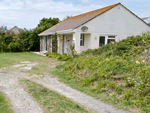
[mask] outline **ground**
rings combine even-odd
[[[31,53],[7,53],[5,54],[0,54],[1,58],[0,67],[1,67],[0,72],[0,92],[2,92],[5,96],[5,97],[9,99],[11,104],[11,108],[12,112],[17,113],[25,113],[23,112],[32,113],[56,112],[92,112],[113,113],[125,113],[128,111],[119,110],[110,105],[104,103],[84,94],[68,86],[61,82],[54,76],[49,73],[59,64],[64,63],[59,61]],[[57,101],[53,99],[54,95],[57,100]],[[49,103],[50,101],[51,99],[51,103]],[[60,110],[62,111],[57,111]]]

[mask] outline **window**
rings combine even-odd
[[[108,44],[112,42],[115,42],[115,36],[108,36],[107,43]]]
[[[105,45],[105,36],[100,36],[99,41],[99,47]]]
[[[116,42],[115,41],[116,36],[100,36],[99,39],[99,47],[100,47],[104,45],[108,44],[112,42]]]
[[[80,41],[80,46],[84,46],[84,34],[81,34]]]

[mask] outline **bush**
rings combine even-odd
[[[71,56],[66,54],[62,55],[57,53],[58,54],[52,53],[46,53],[46,56],[53,58],[56,58],[61,61],[66,61],[70,59],[72,59],[72,57]]]

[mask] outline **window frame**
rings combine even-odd
[[[118,35],[99,35],[99,38],[104,36],[105,38],[105,44],[103,45],[107,45],[108,44],[108,40],[111,39],[115,40],[116,43],[116,36]],[[99,47],[101,47],[100,45]]]
[[[109,38],[110,40],[114,40],[115,43],[116,41],[116,36],[112,35],[109,35],[107,39],[107,44],[110,44],[108,42]],[[113,38],[112,39],[112,37],[113,37]]]

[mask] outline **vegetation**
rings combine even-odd
[[[150,26],[150,23],[149,24]]]
[[[61,61],[66,61],[70,59],[72,59],[72,57],[71,56],[66,54],[62,55],[57,53],[58,54],[54,53],[46,53],[46,56],[53,58],[56,58]]]
[[[40,36],[39,38],[38,34],[47,29],[53,26],[58,23],[59,23],[59,19],[57,18],[43,18],[35,29],[31,30],[27,30],[27,29],[22,30],[17,34],[12,33],[11,31],[7,30],[7,27],[5,26],[1,26],[0,29],[0,52],[13,52],[30,51],[39,51],[40,47]]]
[[[34,51],[39,51],[40,47],[40,36],[39,38],[38,34],[47,29],[55,25],[61,21],[57,18],[42,18],[44,19],[40,20],[40,22],[36,28],[31,31],[30,38],[31,39],[29,43],[31,49],[29,50]]]
[[[44,87],[43,86],[31,81],[27,80],[23,80],[23,82],[25,82],[27,86],[27,90],[29,93],[30,94],[46,109],[46,112],[57,113],[76,113],[78,112],[83,113],[87,113],[87,112],[84,108],[79,105],[76,104],[70,100],[65,97],[61,95],[60,95],[53,91],[51,91],[48,89]]]
[[[83,92],[107,102],[126,109],[133,108],[138,108],[143,112],[150,112],[150,31],[142,34],[135,37],[133,36],[129,37],[126,39],[119,42],[112,43],[102,47],[98,49],[90,50],[90,49],[86,51],[81,53],[78,57],[76,57],[62,65],[56,67],[58,70],[51,72],[61,78],[61,79],[73,87],[78,89]]]
[[[9,107],[9,104],[6,100],[3,94],[0,92],[0,112],[3,113],[11,113],[11,111]]]

